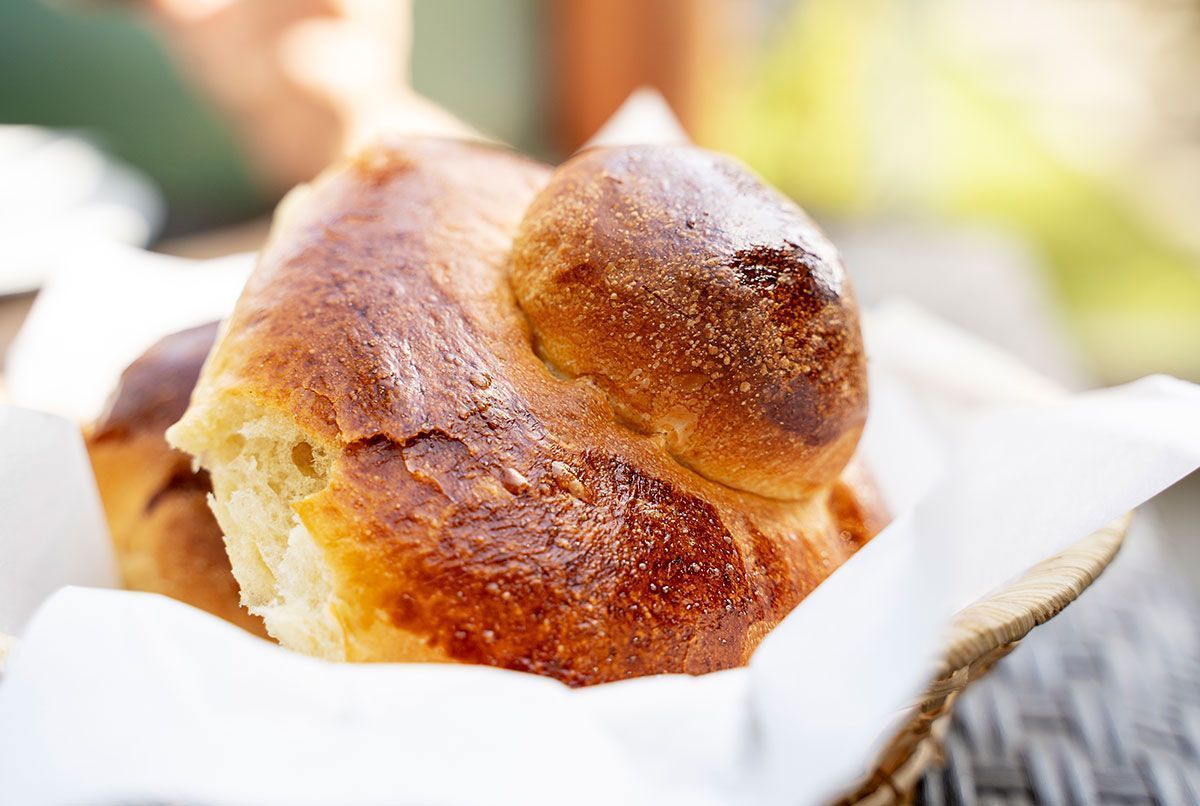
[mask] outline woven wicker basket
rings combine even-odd
[[[949,725],[949,716],[958,695],[1012,650],[1034,627],[1051,619],[1073,601],[1102,573],[1120,548],[1132,516],[1127,515],[1064,551],[1038,564],[1015,583],[964,609],[955,617],[947,636],[944,650],[926,693],[913,705],[907,723],[885,747],[873,769],[840,803],[872,804],[909,803],[924,770],[941,756],[941,741]]]

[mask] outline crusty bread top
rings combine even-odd
[[[529,210],[514,245],[513,278],[518,300],[532,322],[542,354],[568,376],[587,376],[612,395],[620,413],[643,431],[663,434],[670,453],[699,473],[727,485],[772,497],[796,498],[833,481],[852,455],[866,417],[866,373],[856,305],[837,251],[797,206],[730,158],[687,146],[659,146],[590,149],[560,168]]]
[[[844,506],[854,523],[842,523],[831,513],[829,485],[796,500],[776,500],[705,478],[673,458],[662,435],[631,428],[607,392],[587,378],[565,378],[536,356],[532,330],[509,285],[510,253],[525,210],[550,179],[549,169],[506,151],[482,145],[424,139],[397,139],[380,143],[322,176],[306,194],[289,202],[172,439],[212,467],[220,498],[224,413],[246,404],[299,425],[322,465],[319,491],[291,504],[334,575],[334,611],[343,636],[331,655],[359,660],[452,659],[536,672],[578,685],[659,672],[702,672],[742,664],[764,633],[860,545],[864,513]]]

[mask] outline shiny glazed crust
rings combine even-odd
[[[727,485],[775,498],[796,498],[832,482],[852,455],[866,418],[866,373],[856,305],[837,251],[796,205],[727,157],[684,145],[589,150],[560,168],[528,212],[515,242],[512,276],[519,301],[535,326],[538,349],[552,364],[573,377],[586,376],[612,395],[618,411],[640,430],[663,434],[670,454],[699,473]]]
[[[168,435],[212,472],[218,514],[244,595],[283,644],[330,658],[373,661],[438,660],[482,663],[548,675],[575,686],[662,672],[701,673],[743,664],[764,634],[880,526],[880,515],[852,477],[839,481],[831,465],[828,482],[788,501],[710,481],[675,459],[663,434],[632,426],[604,385],[548,366],[535,352],[537,318],[519,307],[509,278],[513,243],[526,211],[550,179],[549,169],[503,150],[481,145],[428,139],[394,139],[371,147],[283,205],[270,242],[198,384],[189,411]]]
[[[222,533],[205,500],[211,488],[207,472],[192,470],[190,457],[168,446],[164,430],[183,414],[202,364],[216,337],[217,323],[167,336],[134,362],[123,374],[105,412],[95,424],[86,441],[124,583],[131,589],[160,593],[205,610],[265,637],[262,621],[239,605],[239,593],[225,550]]]

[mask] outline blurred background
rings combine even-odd
[[[939,294],[971,310],[957,319],[986,332],[1005,300],[969,299],[975,274],[1019,284],[1039,296],[1063,343],[1033,361],[1052,373],[1073,365],[1091,381],[1116,382],[1158,371],[1200,379],[1200,41],[1200,4],[1192,0],[841,0],[416,0],[414,4],[347,0],[172,0],[111,2],[7,0],[0,6],[0,121],[75,130],[149,179],[166,203],[157,241],[207,231],[261,217],[287,186],[307,178],[333,157],[347,134],[411,87],[479,130],[551,162],[569,155],[640,85],[660,89],[698,142],[739,156],[796,199],[839,237],[866,293]]]
[[[1161,372],[1200,381],[1200,0],[413,0],[0,0],[0,272],[0,352],[20,327],[59,245],[101,238],[186,257],[215,257],[259,248],[275,201],[356,143],[381,130],[479,131],[549,162],[561,161],[584,143],[635,89],[648,86],[661,92],[697,143],[738,156],[805,207],[841,247],[860,296],[868,306],[899,295],[1002,347],[1068,387],[1082,389]],[[1200,583],[1200,478],[1193,476],[1155,500],[1132,543],[1156,550],[1195,587]],[[1042,641],[1058,644],[1080,629],[1062,618]],[[1194,623],[1160,609],[1149,617],[1194,633]],[[1029,649],[1021,662],[1043,674],[1047,655]],[[1188,719],[1200,744],[1200,704]],[[1114,599],[1134,602],[1113,582]]]

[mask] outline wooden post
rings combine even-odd
[[[729,61],[731,34],[740,27],[734,13],[751,9],[730,0],[558,0],[549,4],[553,82],[552,126],[556,134],[556,145],[566,154],[576,149],[596,131],[634,89],[648,85],[662,92],[688,130],[694,131],[702,107],[716,90]]]

